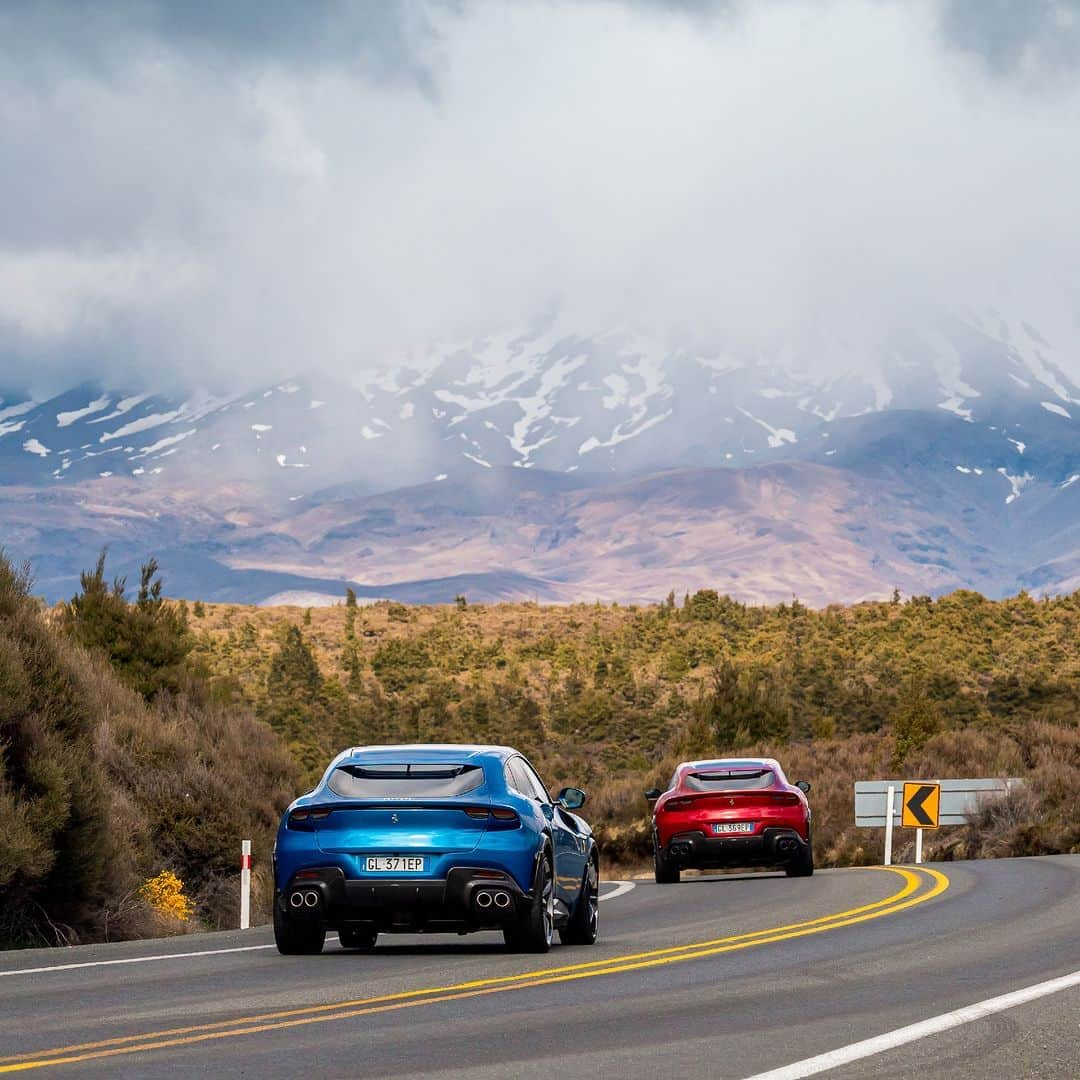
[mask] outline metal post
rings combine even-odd
[[[922,863],[923,834],[924,830],[921,828],[916,828],[915,854],[915,864],[918,865]]]
[[[242,840],[240,896],[240,929],[248,929],[250,925],[250,900],[251,878],[251,840]]]
[[[889,785],[887,789],[886,798],[885,837],[885,844],[884,865],[889,866],[892,862],[893,826],[893,810],[895,791],[895,786]]]

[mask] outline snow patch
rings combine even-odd
[[[435,476],[434,479],[437,482],[446,480],[449,475],[445,473],[442,473]]]
[[[970,474],[972,471],[972,469],[968,467],[960,465],[956,465],[955,467],[957,471],[966,474]]]
[[[97,417],[89,422],[89,424],[99,424],[107,422],[125,414],[144,402],[148,399],[150,395],[145,394],[127,397],[117,402],[112,411],[106,415],[101,417]]]
[[[251,424],[251,430],[257,433],[267,432],[272,430],[272,425],[262,424]]]
[[[319,409],[325,405],[325,401],[319,400],[311,400],[309,406],[311,410]]]
[[[737,407],[741,413],[769,432],[768,442],[769,448],[779,448],[786,443],[793,444],[797,442],[797,435],[789,429],[783,428],[774,428],[766,422],[760,419],[741,407]]]
[[[1059,415],[1068,419],[1072,419],[1070,414],[1064,407],[1052,402],[1043,401],[1039,403],[1046,410],[1054,414]]]
[[[187,431],[171,436],[165,437],[148,446],[140,448],[139,456],[145,456],[154,453],[167,447],[172,446],[197,433],[198,429],[192,428]]]
[[[44,458],[50,455],[52,451],[46,447],[36,438],[27,439],[23,444],[23,449],[27,452]]]
[[[405,402],[399,411],[399,418],[402,420],[407,420],[413,418],[415,411],[415,407],[413,402]]]
[[[1020,476],[1013,476],[1008,473],[1005,467],[999,467],[996,471],[1004,477],[1009,483],[1011,488],[1011,492],[1005,499],[1006,504],[1010,504],[1018,498],[1022,490],[1034,477],[1030,474],[1026,473]]]
[[[1065,489],[1071,486],[1079,480],[1080,480],[1080,472],[1072,475],[1065,481],[1058,486],[1062,489]]]
[[[1025,451],[1027,444],[1022,441],[1006,436],[1007,440],[1017,448],[1018,453],[1023,454]]]
[[[478,456],[463,451],[463,456],[486,468],[492,468],[491,464],[482,458]]]
[[[125,438],[130,435],[156,427],[177,419],[181,414],[181,410],[174,410],[163,413],[155,413],[135,420],[114,431],[103,434],[99,439],[99,443],[105,443],[116,439]]]
[[[108,407],[111,399],[106,395],[91,402],[83,408],[67,412],[58,413],[56,418],[58,427],[62,428],[67,427],[86,416],[99,412]]]
[[[374,431],[370,426],[365,424],[361,429],[361,435],[366,440],[373,440],[382,437],[382,433]]]

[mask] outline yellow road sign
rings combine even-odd
[[[940,785],[935,783],[905,782],[903,788],[902,811],[902,826],[909,828],[928,828],[935,829],[939,828]]]

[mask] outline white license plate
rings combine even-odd
[[[754,829],[754,823],[715,823],[711,826],[713,834],[742,834],[753,833]]]
[[[365,871],[371,873],[422,873],[425,869],[425,859],[421,857],[383,856],[376,857],[366,857],[365,864]]]

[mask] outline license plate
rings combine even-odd
[[[425,859],[421,857],[380,856],[378,857],[367,857],[365,861],[365,871],[371,873],[422,873],[425,868]]]
[[[754,823],[715,823],[711,826],[713,834],[742,834],[753,833],[754,829]]]

